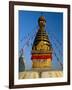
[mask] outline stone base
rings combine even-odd
[[[29,79],[42,78],[48,78],[53,77],[51,78],[56,77],[62,77],[63,75],[63,71],[59,70],[54,70],[56,71],[40,71],[42,72],[34,71],[28,71],[20,72],[19,75],[19,79]]]

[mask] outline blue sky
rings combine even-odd
[[[25,65],[26,69],[31,69],[32,65],[31,58],[31,52],[32,44],[34,40],[36,32],[37,32],[39,27],[38,26],[38,18],[42,15],[45,17],[46,21],[46,25],[45,29],[48,34],[50,41],[52,45],[53,51],[54,52],[53,55],[52,64],[53,68],[58,68],[60,69],[61,67],[59,63],[57,62],[57,58],[59,59],[62,64],[63,60],[63,54],[62,56],[63,48],[63,44],[62,46],[63,42],[63,13],[50,12],[46,12],[32,11],[24,11],[20,10],[19,13],[19,50],[20,52],[21,48],[24,48],[24,52],[25,62],[26,64]],[[55,55],[56,53],[56,57]]]

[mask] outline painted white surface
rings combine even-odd
[[[9,5],[9,0],[1,0],[0,3],[0,90],[9,90],[8,86],[8,82],[9,78],[8,80],[9,76],[9,41],[8,43],[9,37],[9,16],[8,9],[9,11],[9,7],[8,3]],[[72,82],[71,85],[69,86],[61,86],[47,87],[34,88],[18,89],[21,90],[42,90],[40,89],[45,90],[43,89],[47,90],[49,89],[50,90],[71,90],[72,88]],[[39,1],[35,0],[19,0],[21,1],[28,1],[32,2],[31,1],[35,2],[38,1],[36,2],[54,3],[67,4],[71,4],[72,0],[37,0]],[[72,37],[72,30],[71,32],[71,39]],[[72,18],[72,13],[71,15],[71,20]],[[71,41],[71,45],[72,47],[72,43]],[[14,0],[17,1],[18,1],[18,0]],[[72,76],[72,71],[71,74]],[[72,81],[72,77],[71,80]],[[71,63],[72,65],[72,62]],[[72,69],[72,66],[71,67]]]
[[[14,22],[15,26],[14,24],[14,38],[15,36],[14,45],[14,83],[15,85],[24,84],[32,84],[43,83],[47,83],[62,82],[66,82],[67,80],[67,71],[68,73],[67,68],[67,21],[68,23],[67,18],[67,9],[65,8],[59,8],[45,7],[37,7],[33,6],[35,7],[31,6],[23,6],[15,5],[14,8],[14,18],[15,16]],[[38,79],[28,79],[22,80],[24,79],[18,79],[18,66],[19,68],[18,63],[18,53],[17,55],[18,51],[18,36],[19,38],[18,34],[19,36],[18,32],[19,28],[18,27],[19,19],[18,18],[18,14],[19,10],[37,11],[50,12],[50,11],[53,12],[62,12],[63,14],[63,51],[64,49],[63,54],[63,77],[59,78],[53,77],[55,78],[48,78],[42,79],[44,78]]]

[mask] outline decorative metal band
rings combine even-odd
[[[50,51],[38,51],[34,50],[30,53],[35,54],[52,54],[52,50]]]
[[[48,58],[52,59],[52,54],[48,54],[50,55],[32,55],[31,59],[33,60],[34,59],[50,59]]]

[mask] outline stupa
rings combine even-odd
[[[43,69],[44,68],[49,68],[47,69],[51,68],[52,64],[52,48],[47,32],[45,30],[46,21],[44,16],[40,16],[38,20],[38,22],[39,28],[33,43],[31,55],[32,65],[33,70],[35,67],[36,69],[38,68],[42,69],[41,68]]]

